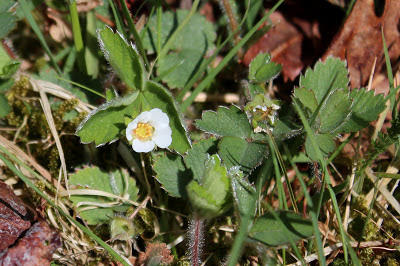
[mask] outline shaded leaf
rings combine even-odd
[[[4,96],[0,94],[0,118],[4,118],[11,110],[11,106],[9,105],[8,100]]]
[[[233,105],[229,108],[223,107],[218,108],[217,112],[209,111],[204,111],[201,119],[196,120],[196,126],[200,129],[206,132],[214,134],[220,136],[229,136],[241,138],[249,138],[252,134],[252,130],[246,114],[239,108]]]
[[[187,154],[184,158],[184,161],[187,167],[192,170],[194,180],[200,181],[203,176],[205,168],[204,165],[208,158],[208,154],[213,154],[217,153],[216,139],[212,137],[208,139],[203,139],[193,144],[191,149],[188,150]]]
[[[107,27],[104,29],[98,31],[99,40],[101,48],[106,58],[110,64],[113,69],[123,82],[125,82],[130,88],[138,90],[143,90],[146,80],[143,65],[139,57],[138,53],[133,46],[128,44],[127,42],[118,32],[114,33],[111,28]]]
[[[268,213],[262,216],[256,220],[250,231],[249,236],[269,246],[278,246],[288,244],[290,243],[290,239],[295,242],[299,241],[299,240],[311,237],[313,234],[313,228],[311,220],[303,218],[302,216],[296,213],[288,211],[280,211],[275,213],[280,219],[282,222],[276,220],[272,213]]]
[[[11,30],[15,27],[17,18],[12,12],[9,12],[10,10],[16,3],[14,0],[2,0],[0,6],[0,26],[1,24],[0,31],[0,39],[4,38]]]
[[[156,108],[160,109],[167,114],[170,120],[170,126],[172,130],[172,142],[169,148],[173,149],[182,154],[186,152],[190,147],[190,143],[188,138],[186,134],[186,130],[182,121],[176,105],[172,96],[170,92],[165,89],[164,87],[157,83],[148,81],[145,87],[145,91],[140,94],[144,96],[139,98],[139,105],[146,109],[147,105],[149,109]]]
[[[335,131],[341,133],[355,132],[360,130],[368,126],[370,122],[376,120],[381,112],[385,109],[386,105],[386,100],[383,94],[374,95],[374,91],[368,91],[368,93],[364,87],[360,89],[355,89],[350,92],[350,96],[353,101],[351,116],[345,124]]]
[[[212,24],[205,19],[202,15],[195,13],[173,42],[168,55],[159,59],[157,72],[161,75],[175,66],[177,66],[172,72],[164,76],[162,80],[167,83],[170,88],[182,88],[197,70],[203,61],[206,53],[214,48],[214,43],[216,36]],[[177,10],[177,12],[164,12],[162,15],[160,41],[162,48],[168,39],[187,15],[189,10]],[[157,29],[157,15],[155,14],[149,20],[147,30],[143,40],[143,45],[150,53],[154,53],[157,49],[158,38]]]
[[[191,171],[186,168],[183,161],[182,157],[178,155],[172,154],[164,154],[155,158],[154,157],[154,161],[153,170],[157,173],[156,177],[158,181],[162,184],[163,189],[165,189],[171,196],[178,197],[186,198],[187,196],[186,186],[189,184],[193,177]]]
[[[268,150],[266,143],[256,142],[249,142],[246,140],[234,137],[224,137],[219,143],[219,153],[223,162],[228,169],[234,166],[239,166],[241,171],[248,175],[253,169],[259,165],[267,154]]]
[[[254,187],[243,177],[243,173],[234,168],[231,168],[228,174],[230,177],[234,200],[235,198],[235,203],[240,215],[242,224],[244,219],[247,219],[251,221],[254,219],[256,212],[256,207],[257,203],[255,195],[256,191]],[[250,222],[246,223],[244,224],[249,224],[248,231],[252,223]]]
[[[320,131],[322,133],[326,133],[331,132],[338,128],[342,124],[346,121],[351,111],[351,107],[352,103],[351,99],[349,97],[347,89],[340,89],[342,90],[337,90],[331,93],[327,99],[325,103],[320,110],[320,122],[321,120]]]
[[[190,182],[187,188],[188,192],[188,196],[192,206],[197,214],[205,218],[212,218],[220,214],[226,210],[226,203],[229,193],[229,180],[225,166],[222,165],[218,155],[211,155],[205,163],[205,167],[203,176],[198,182],[194,180]]]
[[[276,77],[282,69],[282,66],[273,62],[271,62],[271,56],[267,53],[264,54],[260,53],[253,59],[250,65],[249,74],[249,78],[251,81],[258,82],[265,82],[270,80],[271,79]]]
[[[136,117],[138,115],[138,111],[132,103],[135,101],[139,93],[135,92],[127,96],[115,99],[106,103],[99,107],[86,117],[87,118],[78,126],[76,134],[81,138],[81,142],[86,143],[95,142],[95,145],[102,145],[106,143],[114,141],[118,139],[121,131],[125,129],[124,118],[126,116]]]
[[[109,174],[101,171],[98,167],[93,167],[91,168],[85,168],[70,176],[69,180],[70,190],[77,189],[91,189],[96,190],[125,198],[125,197],[134,202],[138,197],[138,188],[136,187],[136,183],[134,179],[129,177],[128,173],[117,170]],[[71,195],[70,199],[75,205],[82,202],[89,203],[78,207],[78,212],[79,216],[86,220],[87,224],[96,224],[108,222],[113,216],[113,211],[121,212],[126,210],[131,206],[126,203],[118,206],[117,205],[106,207],[100,207],[88,210],[79,211],[87,206],[91,206],[90,203],[96,203],[105,204],[115,202],[118,200],[117,199],[104,196],[82,195]],[[124,183],[127,179],[128,183]]]
[[[333,136],[329,134],[328,133],[324,134],[315,133],[315,138],[318,146],[322,152],[322,156],[327,157],[330,153],[334,151],[335,147],[335,143],[333,139]],[[317,154],[311,142],[309,137],[307,137],[305,144],[306,151],[308,156],[314,161],[319,161]]]

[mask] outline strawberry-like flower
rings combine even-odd
[[[169,119],[167,115],[158,108],[151,109],[153,110],[143,112],[139,115],[131,122],[128,125],[126,129],[126,137],[130,143],[132,141],[132,147],[135,152],[149,152],[153,150],[156,146],[162,148],[166,148],[171,145],[172,141],[172,131],[169,125]]]

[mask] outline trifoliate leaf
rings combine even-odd
[[[324,134],[315,133],[315,138],[318,146],[321,151],[321,153],[323,157],[327,157],[330,153],[334,151],[335,147],[335,143],[333,139],[333,136],[328,133]],[[317,153],[314,148],[309,137],[307,137],[305,144],[306,151],[308,156],[314,161],[319,161]]]
[[[140,94],[144,96],[140,98],[140,105],[144,108],[149,107],[149,109],[156,108],[160,109],[167,114],[170,120],[170,126],[172,130],[172,142],[169,148],[173,149],[182,154],[184,154],[190,147],[190,143],[188,139],[184,125],[172,96],[170,92],[165,89],[164,87],[159,84],[154,82],[148,81],[145,87],[145,91]]]
[[[208,139],[203,139],[193,144],[191,149],[188,150],[187,154],[184,158],[184,161],[187,167],[193,172],[193,176],[194,180],[199,181],[203,177],[205,169],[204,165],[209,156],[207,154],[213,154],[217,153],[217,147],[215,138],[212,137]]]
[[[210,218],[214,217],[226,210],[226,203],[229,192],[229,180],[225,166],[222,165],[218,155],[211,155],[205,163],[205,168],[203,176],[198,182],[193,180],[187,187],[189,199],[193,207],[198,214],[203,217]]]
[[[265,82],[270,80],[271,79],[276,77],[282,69],[281,65],[274,62],[271,62],[271,55],[267,53],[260,53],[253,59],[250,65],[249,73],[249,77],[250,81],[257,82]]]
[[[329,58],[324,62],[319,61],[315,66],[313,70],[309,69],[306,71],[305,75],[300,77],[300,87],[304,87],[309,90],[313,91],[316,97],[318,104],[321,103],[328,91],[333,91],[337,89],[343,89],[347,88],[349,81],[347,76],[348,72],[346,68],[346,63],[337,58]]]
[[[321,120],[320,131],[322,133],[328,133],[333,131],[345,122],[349,115],[351,111],[351,107],[352,103],[351,99],[349,97],[347,88],[346,90],[341,89],[332,92],[328,97],[325,103],[320,110],[320,122]]]
[[[128,44],[127,42],[118,32],[114,33],[111,28],[107,27],[106,28],[98,31],[98,36],[100,45],[103,52],[106,58],[110,64],[113,69],[123,82],[132,89],[143,90],[146,80],[145,76],[143,63],[142,63],[138,53],[133,46]]]
[[[140,92],[135,92],[127,96],[118,98],[117,98],[101,106],[95,110],[78,126],[76,134],[81,138],[81,142],[85,143],[89,143],[94,141],[96,146],[117,140],[120,134],[126,127],[124,123],[124,116],[131,116],[135,117],[139,114],[136,105],[132,104],[137,98]]]
[[[350,92],[350,98],[352,98],[353,102],[351,115],[347,122],[336,131],[338,133],[342,133],[355,132],[360,130],[368,126],[370,122],[376,120],[381,112],[385,109],[386,105],[385,106],[386,100],[382,94],[374,95],[374,91],[368,91],[364,88],[360,89],[355,89]]]
[[[259,241],[269,246],[278,246],[288,244],[290,243],[290,240],[294,242],[313,236],[313,228],[311,220],[304,218],[299,214],[288,211],[280,211],[275,213],[279,218],[280,221],[277,220],[272,213],[265,214],[257,219],[251,229],[249,235],[250,237]]]
[[[153,170],[157,173],[156,177],[158,181],[162,184],[163,189],[165,189],[171,196],[175,197],[179,197],[186,198],[187,196],[186,186],[189,184],[193,177],[191,171],[186,168],[183,161],[182,157],[178,155],[174,154],[162,154],[164,155],[154,157],[154,161]]]
[[[257,142],[248,142],[247,140],[234,137],[224,137],[219,143],[219,154],[224,164],[228,168],[235,166],[239,166],[241,171],[248,175],[253,169],[259,165],[266,156],[268,151],[267,145],[265,143]]]
[[[230,108],[222,107],[218,108],[217,112],[209,111],[204,111],[201,120],[196,120],[196,124],[198,128],[206,132],[214,134],[220,136],[229,136],[241,138],[250,138],[252,135],[252,130],[246,114],[236,106],[232,105]]]
[[[130,204],[126,202],[122,205],[115,204],[111,205],[114,202],[118,202],[118,200],[107,195],[101,196],[101,193],[107,193],[133,201],[137,200],[138,189],[135,180],[129,176],[127,172],[118,170],[114,171],[109,174],[101,171],[98,167],[94,167],[90,168],[85,168],[70,176],[69,181],[69,188],[72,194],[70,198],[75,205],[82,203],[78,208],[78,215],[89,224],[93,224],[106,223],[114,216],[113,211],[120,212],[125,211],[129,208]],[[89,194],[85,195],[85,189],[97,190],[97,194],[96,196]],[[95,209],[83,210],[83,209],[90,206],[95,206]],[[75,190],[79,191],[80,195],[75,195]],[[97,205],[102,204],[102,206]]]
[[[184,87],[187,82],[197,70],[203,62],[207,52],[214,49],[214,43],[216,36],[212,24],[206,20],[204,16],[195,13],[179,34],[175,38],[170,48],[171,50],[167,56],[160,58],[157,72],[161,75],[175,66],[178,65],[172,72],[162,78],[163,81],[167,83],[170,88]],[[161,48],[163,47],[172,34],[182,22],[189,12],[188,10],[179,10],[176,12],[165,12],[162,14],[161,31],[159,35],[157,28],[157,16],[156,14],[149,19],[147,30],[143,40],[144,47],[151,53],[158,52],[158,37],[161,36],[160,42]]]

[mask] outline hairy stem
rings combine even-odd
[[[193,219],[190,221],[189,226],[189,245],[191,265],[196,266],[202,265],[201,264],[201,259],[202,249],[204,242],[204,219],[200,217],[196,214]]]

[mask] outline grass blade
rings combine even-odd
[[[85,60],[84,47],[81,30],[78,13],[77,9],[76,0],[73,0],[69,7],[72,25],[73,35],[75,48],[77,53],[77,61],[78,67],[81,72],[86,74],[86,65]]]
[[[42,46],[49,57],[54,67],[58,73],[59,74],[63,73],[62,72],[61,70],[54,59],[53,55],[52,54],[38,25],[31,14],[28,6],[26,0],[19,0],[20,4],[20,6],[23,12],[25,17],[28,21],[34,32],[37,36]]]
[[[269,17],[271,13],[272,13],[282,4],[284,0],[280,0],[253,28],[249,31],[235,47],[231,50],[211,73],[201,82],[187,99],[182,103],[181,107],[181,111],[186,110],[200,92],[202,92],[212,81],[215,77],[226,65],[236,54],[239,49],[245,45],[245,44],[250,38],[258,29]]]

